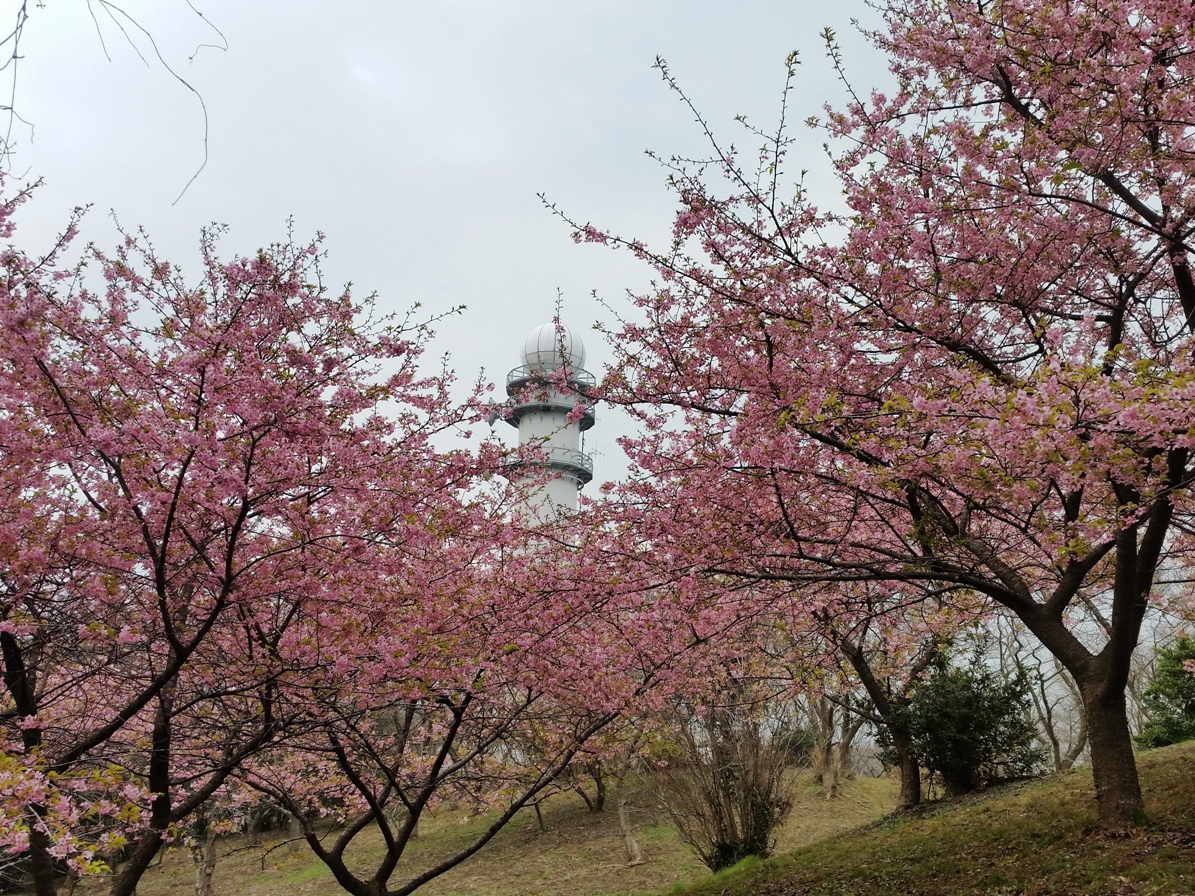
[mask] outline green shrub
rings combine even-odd
[[[1148,720],[1136,738],[1138,745],[1146,749],[1164,746],[1195,738],[1195,675],[1184,668],[1184,664],[1195,660],[1195,641],[1183,634],[1168,648],[1160,649],[1157,654],[1157,664],[1153,679],[1143,694],[1142,701]]]
[[[978,789],[993,782],[1038,774],[1045,763],[1045,753],[1037,744],[1037,729],[1029,718],[1030,684],[1022,674],[1009,678],[985,666],[977,652],[965,667],[954,667],[943,657],[933,665],[929,679],[915,689],[909,702],[898,711],[911,732],[914,754],[920,766],[941,782],[947,795],[952,796]],[[891,755],[891,740],[884,729],[877,736],[882,748]]]

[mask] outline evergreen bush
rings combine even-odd
[[[1160,649],[1157,654],[1157,665],[1153,679],[1143,694],[1142,701],[1148,720],[1136,738],[1138,745],[1146,749],[1164,746],[1195,738],[1195,675],[1184,666],[1195,660],[1195,641],[1183,634],[1170,647]]]
[[[919,764],[941,783],[948,797],[982,788],[994,782],[1038,774],[1044,766],[1045,754],[1037,742],[1038,732],[1030,717],[1030,686],[1024,674],[1008,677],[986,666],[977,652],[964,667],[952,666],[945,656],[936,662],[927,681],[917,687],[906,705],[898,711],[911,732],[914,752]],[[877,738],[891,762],[891,739],[883,728]]]

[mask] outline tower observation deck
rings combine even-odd
[[[537,449],[543,458],[511,464],[508,474],[513,481],[543,480],[532,503],[552,513],[577,508],[579,489],[593,479],[593,459],[582,450],[581,433],[595,425],[595,414],[587,396],[596,385],[596,378],[584,368],[586,354],[583,342],[571,329],[548,323],[534,329],[524,343],[521,365],[510,371],[507,377],[507,393],[512,403],[506,420],[519,430],[519,445]],[[581,415],[570,421],[570,417],[580,405]]]

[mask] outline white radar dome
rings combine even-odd
[[[533,330],[525,341],[523,352],[523,363],[534,372],[549,373],[566,365],[571,370],[584,369],[586,354],[583,342],[573,330],[567,327],[558,327],[552,323],[546,323]]]

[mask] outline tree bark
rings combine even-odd
[[[834,800],[838,795],[839,769],[835,750],[836,744],[832,738],[825,745],[822,762],[821,781],[822,789],[827,800]]]
[[[178,682],[173,680],[159,691],[151,736],[150,755],[147,783],[153,795],[150,805],[149,826],[133,840],[133,848],[128,858],[113,879],[109,896],[134,896],[138,882],[159,851],[166,831],[173,820],[172,807],[171,769],[173,698]]]
[[[643,864],[645,860],[642,848],[634,836],[629,819],[628,798],[620,786],[617,796],[618,813],[620,830],[623,834],[628,866],[633,866]]]
[[[897,812],[905,811],[920,805],[922,797],[921,782],[921,769],[913,753],[910,735],[902,726],[889,723],[889,729],[892,739],[893,748],[897,754],[901,778],[901,786],[896,808]]]
[[[265,814],[267,810],[262,807],[259,807],[251,811],[246,831],[246,839],[247,843],[255,845],[261,842],[261,830]]]
[[[1106,827],[1126,827],[1141,823],[1144,813],[1144,805],[1129,730],[1126,701],[1123,690],[1109,694],[1097,691],[1089,697],[1086,688],[1084,694],[1093,775],[1100,823]]]
[[[1069,771],[1082,754],[1087,745],[1089,735],[1085,712],[1080,722],[1080,729],[1073,742],[1062,758],[1057,771]]]
[[[1077,591],[1077,580],[1059,588],[1046,604],[1022,606],[1015,612],[1069,672],[1080,693],[1086,719],[1099,822],[1102,827],[1123,828],[1140,823],[1144,816],[1144,804],[1133,752],[1127,712],[1126,692],[1133,658],[1173,507],[1166,501],[1158,501],[1152,509],[1139,542],[1140,525],[1127,527],[1115,535],[1115,561],[1110,620],[1105,626],[1107,641],[1100,652],[1094,656],[1065,625],[1061,613]],[[1185,469],[1186,454],[1172,451],[1168,463]],[[1117,494],[1126,506],[1140,497],[1123,487]]]
[[[580,767],[595,782],[595,796],[590,798],[578,776],[580,772],[575,768],[569,771],[572,777],[572,789],[581,796],[590,814],[597,814],[604,811],[606,796],[606,789],[605,772],[602,762],[599,758],[585,763]]]
[[[108,896],[135,896],[137,885],[142,875],[153,860],[161,846],[162,832],[157,830],[150,830],[138,840],[134,849],[123,866],[113,879]]]
[[[41,831],[41,812],[31,808],[27,813],[30,823],[29,848],[30,866],[35,896],[56,896],[59,888],[59,874],[54,860],[49,852],[51,840]]]
[[[214,832],[208,834],[202,850],[197,856],[196,879],[195,891],[197,896],[212,896],[212,880],[218,857],[217,850],[217,839]]]
[[[834,760],[834,744],[835,728],[834,705],[822,694],[816,699],[809,697],[810,708],[809,714],[815,726],[817,739],[812,751],[811,762],[814,777],[824,790],[828,791],[827,798],[831,798],[835,795],[833,789],[836,783],[835,776],[832,767]]]
[[[897,755],[901,778],[901,789],[895,811],[899,812],[908,810],[920,804],[922,796],[920,766],[913,752],[911,735],[906,726],[901,723],[897,703],[887,689],[875,676],[860,645],[851,643],[848,639],[838,638],[837,643],[858,675],[876,711],[881,717],[891,736],[893,748]],[[903,685],[906,692],[918,675],[926,669],[937,652],[936,646],[930,645],[912,665],[909,677]]]
[[[592,766],[591,771],[591,775],[595,782],[594,812],[599,813],[604,811],[606,798],[606,784],[604,770],[600,760],[596,760]]]
[[[303,831],[300,819],[296,814],[291,813],[289,817],[288,826],[288,837],[289,841],[288,850],[292,852],[296,852],[302,849]]]
[[[838,741],[833,750],[833,759],[835,767],[836,782],[843,780],[854,780],[855,774],[851,757],[851,752],[854,740],[866,720],[860,715],[854,715],[844,710],[842,714],[838,737]]]

